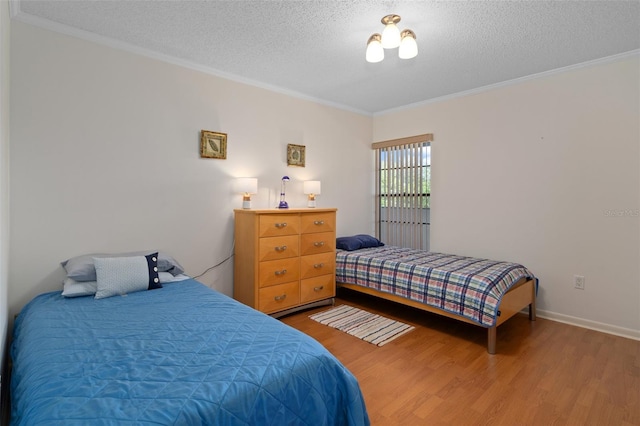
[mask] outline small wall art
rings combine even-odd
[[[202,130],[201,133],[200,154],[202,159],[203,158],[226,159],[227,151],[227,134],[224,133]]]
[[[305,167],[305,146],[301,145],[289,144],[287,146],[287,165],[292,166]]]

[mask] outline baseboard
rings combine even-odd
[[[554,321],[576,326],[610,334],[635,340],[640,340],[640,330],[635,330],[580,318],[543,310],[537,309],[536,314],[538,317]]]
[[[308,309],[316,307],[328,305],[334,305],[335,301],[334,297],[322,300],[298,306],[285,310],[270,314],[268,314],[274,318],[279,318],[289,314]]]

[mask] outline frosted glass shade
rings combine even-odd
[[[409,30],[405,30],[402,34],[403,34],[402,40],[399,49],[399,57],[402,59],[410,59],[416,57],[418,52],[415,34]]]
[[[369,40],[366,51],[366,61],[372,63],[376,63],[382,61],[384,58],[384,50],[381,43],[379,34],[374,34]]]
[[[400,32],[396,25],[393,23],[388,23],[385,27],[382,33],[382,42],[381,40],[382,47],[386,49],[395,48],[399,46],[401,41]]]

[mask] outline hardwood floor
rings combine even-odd
[[[478,327],[343,289],[337,294],[336,305],[347,304],[415,325],[416,329],[381,348],[309,319],[309,315],[329,308],[325,306],[297,313],[280,320],[314,337],[339,359],[357,377],[363,393],[372,425],[636,425],[640,425],[640,342],[539,318],[532,323],[526,315],[517,315],[498,328],[497,355],[489,355],[486,350],[486,330]]]

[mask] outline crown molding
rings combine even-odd
[[[372,113],[304,94],[277,86],[266,84],[261,82],[222,71],[193,62],[140,47],[124,42],[42,18],[29,14],[20,11],[19,5],[21,0],[10,0],[11,17],[18,21],[44,29],[99,44],[119,50],[125,51],[207,74],[221,78],[296,98],[362,115],[371,117]]]
[[[375,117],[385,115],[436,103],[477,94],[504,87],[515,85],[529,81],[543,78],[571,71],[604,64],[612,63],[628,59],[633,57],[640,56],[640,49],[630,51],[564,67],[538,73],[477,88],[452,94],[434,98],[414,103],[399,107],[377,112],[372,114]]]
[[[616,62],[640,55],[640,49],[568,66],[505,81],[451,94],[372,113],[311,96],[298,92],[246,78],[189,61],[172,56],[163,54],[110,38],[31,15],[20,11],[21,0],[9,0],[10,17],[19,21],[45,29],[107,46],[116,49],[125,51],[183,67],[221,78],[307,101],[369,117],[376,117],[403,111],[485,92],[563,73],[593,66]]]

